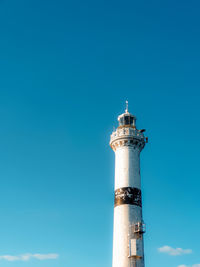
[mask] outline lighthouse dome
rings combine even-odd
[[[119,116],[118,115],[119,127],[131,127],[136,128],[136,117],[130,113],[129,114],[128,107],[128,101],[126,101],[126,106],[125,113],[124,113]]]
[[[136,118],[135,116],[131,114],[128,111],[122,114],[118,117],[119,125],[119,127],[129,127],[127,126],[135,128],[136,126]]]

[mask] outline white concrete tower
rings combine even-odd
[[[117,129],[111,134],[110,145],[115,153],[115,197],[114,220],[113,254],[113,267],[144,267],[144,256],[143,235],[145,231],[145,226],[143,222],[142,215],[141,185],[140,170],[140,153],[144,147],[147,140],[142,133],[146,130],[138,130],[136,127],[136,117],[128,112],[128,101],[125,112],[118,117],[119,125]]]

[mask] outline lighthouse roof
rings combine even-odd
[[[118,115],[119,126],[135,126],[136,117],[128,112],[124,113],[119,116]]]
[[[130,113],[129,114],[128,107],[128,101],[126,101],[126,108],[125,113],[122,114],[118,116],[119,126],[123,127],[124,126],[130,126],[135,127],[136,117]]]

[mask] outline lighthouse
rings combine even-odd
[[[111,134],[110,143],[111,147],[115,153],[115,189],[114,212],[113,252],[113,267],[144,267],[144,252],[143,235],[145,232],[145,226],[142,215],[142,199],[141,188],[140,165],[140,153],[144,147],[147,140],[144,135],[144,129],[140,130],[136,129],[136,117],[128,112],[128,103],[126,100],[126,111],[118,117],[119,127]]]

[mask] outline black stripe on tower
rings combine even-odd
[[[115,190],[115,207],[117,206],[126,204],[139,206],[142,207],[141,192],[141,190],[137,188],[129,187],[125,187]]]

